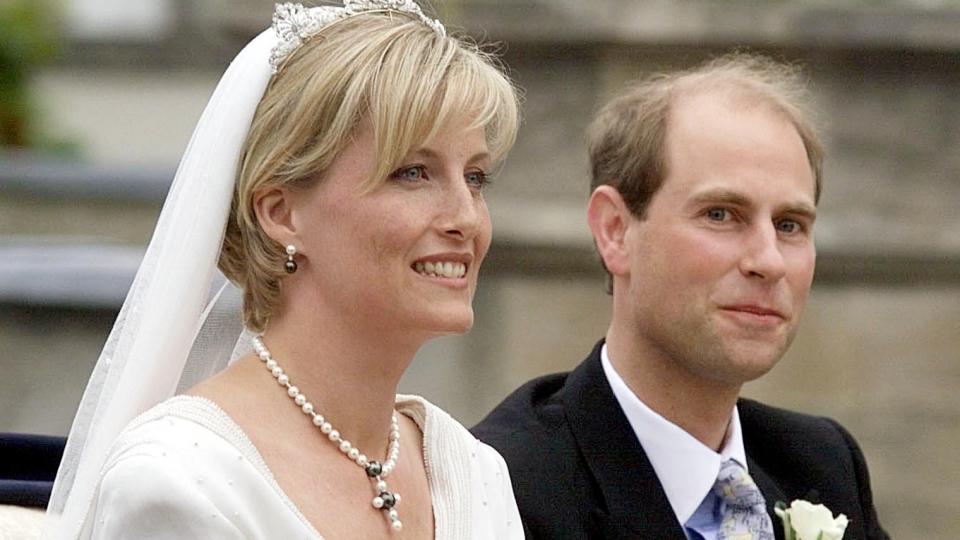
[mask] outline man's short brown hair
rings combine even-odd
[[[673,73],[657,73],[641,79],[607,104],[597,115],[588,130],[588,144],[591,169],[591,191],[600,185],[610,185],[617,189],[634,215],[642,218],[649,203],[668,174],[664,151],[664,145],[670,111],[680,96],[702,93],[724,93],[743,104],[769,107],[786,118],[795,127],[803,142],[815,181],[815,200],[819,200],[822,182],[823,147],[811,120],[806,89],[799,68],[763,56],[743,53],[735,53],[719,57],[692,69]]]

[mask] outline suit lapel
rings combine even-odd
[[[563,397],[565,413],[577,445],[604,498],[603,505],[592,510],[591,519],[597,537],[608,539],[621,538],[654,538],[658,540],[685,540],[685,536],[655,472],[617,401],[605,377],[600,360],[601,341],[594,349],[589,358],[569,375]]]

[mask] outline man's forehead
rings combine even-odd
[[[727,84],[714,88],[697,88],[677,92],[672,98],[666,118],[667,134],[669,134],[671,126],[687,121],[697,121],[702,119],[704,114],[708,112],[715,114],[720,113],[731,116],[750,115],[764,115],[792,125],[791,117],[769,98],[748,89]]]
[[[767,204],[775,200],[780,205],[794,207],[813,213],[816,207],[816,183],[802,137],[796,127],[785,115],[768,107],[729,101],[724,94],[716,95],[706,91],[683,96],[675,103],[668,120],[664,149],[665,181],[661,189],[689,199],[697,198],[748,204],[762,196]]]

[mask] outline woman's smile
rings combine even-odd
[[[447,287],[458,289],[468,288],[467,274],[471,267],[474,258],[471,253],[443,253],[427,256],[418,259],[410,266],[416,273],[434,283]]]

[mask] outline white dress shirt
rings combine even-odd
[[[601,359],[603,370],[615,396],[644,450],[661,484],[679,523],[683,525],[688,538],[710,540],[715,538],[719,520],[719,500],[713,493],[712,488],[716,481],[722,462],[732,459],[747,469],[739,416],[736,407],[732,410],[728,430],[720,453],[715,452],[678,426],[651,409],[632,392],[614,368],[609,358],[606,343],[601,350]]]

